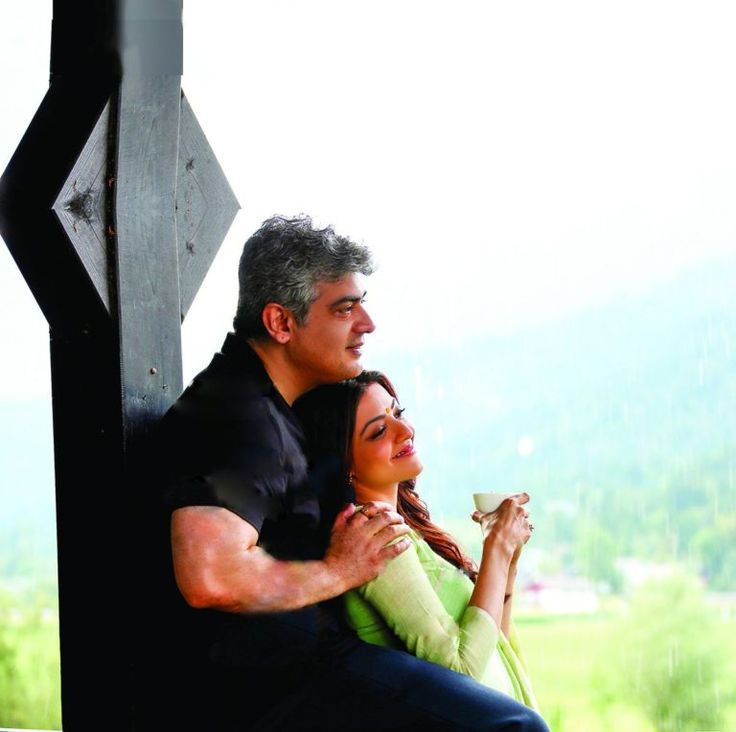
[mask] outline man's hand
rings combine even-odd
[[[257,545],[258,533],[253,526],[227,509],[208,506],[194,506],[177,509],[172,516],[172,549],[177,585],[190,606],[239,613],[289,611],[332,598],[375,577],[389,559],[399,554],[409,546],[409,541],[400,539],[410,529],[388,504],[370,503],[358,512],[352,504],[339,514],[333,526],[331,543],[323,560],[285,561],[274,559]],[[391,546],[384,546],[398,537],[400,542]]]
[[[366,503],[359,511],[352,503],[348,505],[336,518],[331,531],[331,539],[324,560],[337,579],[347,590],[361,585],[377,576],[389,560],[406,550],[410,544],[410,539],[400,538],[411,530],[390,504],[379,502]]]

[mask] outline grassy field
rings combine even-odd
[[[536,694],[544,716],[553,732],[611,732],[622,730],[629,732],[653,732],[654,728],[636,708],[610,698],[605,672],[606,660],[612,640],[613,619],[605,616],[554,617],[517,618],[516,625],[531,672]]]
[[[11,727],[29,729],[61,729],[58,616],[53,612],[36,609],[23,615],[5,614],[0,634],[0,727]]]
[[[530,616],[516,618],[517,630],[529,665],[536,694],[544,716],[553,732],[659,732],[624,691],[621,681],[622,671],[616,663],[619,645],[627,641],[619,635],[620,615],[615,612],[586,616]],[[725,645],[728,661],[722,678],[723,688],[731,690],[731,703],[723,708],[723,725],[699,732],[736,732],[736,621],[724,621],[719,631]]]

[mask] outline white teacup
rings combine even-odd
[[[477,493],[473,493],[473,498],[476,509],[483,513],[489,513],[497,510],[502,502],[507,498],[516,494],[512,493],[486,492],[481,492]]]

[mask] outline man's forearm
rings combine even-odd
[[[375,577],[388,561],[406,549],[410,541],[393,541],[410,530],[388,504],[372,503],[370,517],[365,510],[351,520],[355,512],[352,504],[339,514],[334,523],[327,552],[322,560],[286,561],[275,559],[257,545],[258,533],[251,525],[226,509],[204,506],[182,508],[173,513],[171,528],[172,551],[177,585],[188,604],[196,608],[217,609],[237,613],[286,611],[300,608],[334,597]]]
[[[296,609],[338,595],[346,589],[346,584],[338,569],[328,561],[283,561],[275,559],[257,546],[258,535],[254,528],[233,513],[221,508],[204,506],[179,509],[172,516],[172,551],[176,582],[186,602],[194,608],[217,609],[232,612],[268,612]]]
[[[258,547],[252,547],[246,551],[247,557],[229,577],[222,577],[222,591],[213,596],[214,604],[209,607],[231,612],[242,613],[277,612],[298,609],[336,596],[348,589],[344,581],[329,563],[323,560],[299,561],[284,561],[274,559]]]

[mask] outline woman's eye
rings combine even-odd
[[[371,435],[370,439],[373,440],[379,439],[385,432],[386,431],[386,427],[387,426],[383,425]]]
[[[401,420],[403,415],[406,410],[406,408],[399,408],[395,410],[394,414],[395,418]]]

